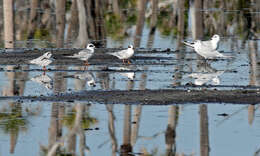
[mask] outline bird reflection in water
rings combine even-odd
[[[226,71],[219,71],[211,67],[209,63],[204,62],[198,66],[198,68],[197,72],[192,73],[187,76],[194,78],[195,79],[194,82],[195,85],[203,85],[207,83],[209,83],[213,85],[219,85],[220,83],[220,79],[219,77]]]
[[[45,74],[38,75],[32,78],[31,77],[31,81],[37,82],[38,83],[42,85],[46,88],[51,90],[52,88],[53,90],[53,81],[52,77],[51,77],[48,75],[44,73]]]
[[[119,71],[119,74],[123,76],[128,78],[129,80],[133,81],[135,77],[135,72],[133,72],[134,68],[132,67],[125,67],[121,66],[123,67],[117,67],[112,69],[112,70]],[[121,71],[123,72],[120,72]]]
[[[86,80],[86,83],[89,85],[87,86],[94,87],[96,86],[95,79],[95,78],[92,72],[85,72],[83,73],[78,73],[71,75],[64,76],[64,78],[72,78],[80,80]]]

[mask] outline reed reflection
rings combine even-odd
[[[179,107],[180,106],[170,106],[168,110],[168,121],[167,128],[165,134],[165,138],[166,150],[165,155],[169,156],[173,156],[176,155],[176,130],[178,121]]]
[[[250,40],[248,44],[249,48],[249,56],[248,56],[251,63],[250,66],[250,80],[249,85],[256,86],[260,86],[260,68],[259,63],[257,63],[259,59],[258,47],[258,43],[256,41],[252,40]],[[255,117],[255,105],[249,105],[248,108],[248,122],[251,126],[252,125]],[[254,25],[254,22],[252,21],[253,22],[252,25]]]
[[[7,108],[2,108],[0,120],[1,128],[5,128],[4,129],[5,132],[10,134],[10,153],[14,153],[16,145],[20,131],[28,130],[27,129],[28,125],[28,121],[26,116],[23,112],[22,110],[24,109],[22,103],[20,102],[16,102],[10,101]],[[25,83],[28,78],[28,72],[5,72],[7,79],[8,77],[8,82],[5,87],[4,87],[2,92],[2,96],[22,96],[24,93],[25,87]],[[17,67],[12,66],[8,66],[7,69],[12,70],[13,70]],[[21,69],[28,69],[28,66],[26,66]]]

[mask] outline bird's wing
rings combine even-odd
[[[195,50],[196,52],[204,57],[209,58],[213,58],[217,57],[215,51],[217,50],[212,50],[212,47],[210,46],[208,46],[204,44],[200,43],[201,44],[196,45]]]
[[[117,52],[111,53],[108,54],[118,57],[119,58],[120,58],[124,57],[126,52],[128,51],[126,50],[122,50]]]
[[[214,49],[213,48],[211,41],[201,41],[201,47],[206,50],[213,51],[211,50],[216,50]]]
[[[50,57],[42,56],[39,58],[38,57],[39,61],[45,61],[49,59],[50,59]]]
[[[39,62],[43,60],[44,60],[45,57],[44,56],[40,56],[40,57],[34,59],[29,62],[33,64],[34,64]]]
[[[66,57],[75,58],[85,57],[89,56],[93,54],[93,52],[87,49],[85,49],[79,52],[74,54],[75,55],[70,56],[66,56]]]
[[[93,54],[93,51],[92,51],[88,49],[84,49],[79,52],[77,53],[80,55]]]

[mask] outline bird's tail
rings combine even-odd
[[[30,60],[29,63],[31,64],[35,64],[36,62],[36,60]]]
[[[194,48],[194,43],[189,42],[185,41],[181,42],[188,46],[192,48]]]
[[[218,52],[218,53],[217,57],[224,58],[235,58],[232,56],[224,55]]]
[[[116,56],[116,54],[112,52],[110,53],[107,54],[109,55]]]
[[[65,56],[63,57],[71,58],[75,58],[75,56],[73,55],[71,56]]]

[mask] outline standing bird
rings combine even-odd
[[[52,63],[53,61],[51,57],[52,57],[52,53],[51,52],[47,52],[45,53],[41,56],[35,59],[29,61],[29,63],[38,65],[43,67],[44,73],[46,70],[46,66]]]
[[[95,47],[93,44],[88,44],[86,48],[87,49],[84,49],[77,53],[71,56],[65,56],[67,57],[81,59],[79,60],[85,61],[85,66],[89,66],[88,59],[89,59],[93,56]]]
[[[202,41],[201,42],[204,46],[209,48],[211,50],[217,50],[220,39],[219,35],[215,34],[211,39],[212,40]],[[192,48],[196,48],[193,46],[195,46],[195,42],[197,41],[195,41],[192,43],[184,41],[183,43],[188,46]]]
[[[129,65],[130,64],[131,64],[129,60],[129,58],[131,58],[134,54],[134,50],[133,45],[129,45],[128,48],[129,49],[122,50],[117,52],[111,53],[107,53],[110,55],[116,56],[118,58],[124,61],[123,62],[124,64],[126,59],[127,60]]]
[[[183,43],[188,46],[194,49],[198,54],[206,59],[224,58],[228,58],[231,56],[226,56],[218,52],[217,50],[219,43],[220,38],[219,35],[215,35],[211,38],[212,39],[207,41],[195,40],[194,43],[184,42]]]
[[[213,49],[204,45],[202,41],[198,40],[197,39],[194,43],[194,48],[195,52],[196,52],[200,55],[206,59],[224,58],[228,58],[231,56],[226,56],[222,54],[216,50]]]

